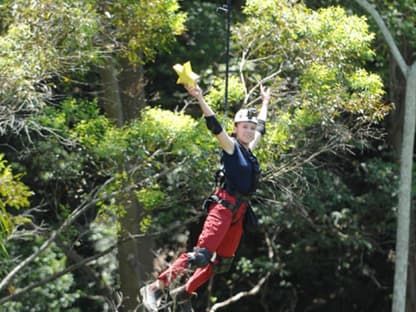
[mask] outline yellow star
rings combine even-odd
[[[195,74],[192,70],[190,61],[187,62],[183,64],[184,65],[178,64],[174,65],[173,68],[175,70],[179,77],[177,81],[177,84],[182,84],[194,87],[196,86],[196,81],[199,77],[199,75]]]

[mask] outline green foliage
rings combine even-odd
[[[370,48],[375,35],[369,32],[365,18],[347,14],[341,7],[330,7],[313,11],[302,4],[289,1],[247,1],[244,9],[247,19],[234,30],[235,39],[242,50],[246,51],[242,72],[248,91],[260,78],[273,77],[268,83],[273,91],[267,142],[263,143],[260,155],[262,160],[268,161],[266,171],[271,173],[264,180],[271,188],[266,195],[274,198],[281,189],[297,192],[296,183],[309,184],[307,180],[299,177],[305,165],[312,163],[319,154],[343,152],[355,146],[360,147],[368,143],[369,138],[379,135],[375,127],[391,109],[383,101],[384,92],[381,77],[366,70],[363,65],[374,58],[374,51]],[[279,160],[278,164],[266,160]]]
[[[416,42],[416,35],[414,9],[414,3],[412,0],[408,0],[388,1],[384,0],[384,1],[377,2],[377,9],[387,21],[387,24],[397,43],[398,42],[408,42],[409,45],[414,47]]]
[[[8,117],[0,122],[0,132],[19,131],[25,126],[37,127],[24,121],[27,115],[38,111],[53,99],[53,90],[58,87],[57,82],[61,81],[68,86],[74,77],[81,76],[93,65],[100,64],[110,53],[122,58],[127,58],[134,63],[141,63],[154,60],[156,53],[166,51],[178,35],[183,31],[186,14],[178,12],[179,7],[176,0],[146,1],[118,1],[102,3],[101,1],[58,1],[6,0],[1,6],[4,20],[0,34],[0,44],[2,48],[0,55],[0,99],[7,104],[4,112]]]
[[[137,198],[142,205],[143,205],[144,209],[149,210],[153,207],[156,207],[162,204],[166,199],[166,195],[161,190],[156,188],[157,187],[156,185],[154,189],[143,189],[137,192],[136,194]]]
[[[165,51],[183,29],[184,14],[178,12],[177,1],[126,1],[113,3],[98,1],[1,1],[1,13],[0,41],[3,47],[0,58],[2,117],[0,123],[2,147],[7,146],[7,156],[21,172],[30,172],[24,181],[36,192],[31,200],[33,207],[48,207],[32,210],[34,224],[53,230],[76,208],[107,180],[109,200],[101,205],[112,205],[109,219],[98,213],[98,207],[93,206],[71,227],[59,238],[85,256],[91,252],[85,238],[90,235],[89,224],[93,219],[106,225],[114,220],[114,215],[122,215],[117,195],[123,188],[148,178],[147,173],[157,175],[162,169],[169,173],[169,182],[174,183],[187,170],[185,152],[199,151],[195,146],[184,144],[183,139],[190,140],[186,131],[199,125],[193,120],[156,112],[152,120],[154,133],[145,132],[138,121],[119,130],[103,116],[97,103],[89,98],[65,98],[69,94],[74,93],[79,97],[97,92],[88,77],[98,78],[93,71],[103,58],[110,56],[119,59],[127,57],[134,62],[152,61],[157,52]],[[52,311],[69,310],[77,298],[93,295],[101,285],[91,286],[95,283],[68,275],[30,293],[21,300],[6,304],[9,311]],[[66,258],[58,248],[52,247],[27,268],[28,275],[20,273],[8,290],[12,292],[33,282],[49,277],[66,266]],[[38,228],[31,232],[22,227],[24,242],[8,241],[13,257],[28,255],[27,246],[39,246],[32,240]],[[18,193],[9,193],[0,200],[9,200],[7,208],[16,212]],[[8,259],[2,258],[2,274],[13,268],[16,263],[13,258]],[[159,143],[153,146],[153,134],[161,141],[168,137],[168,144]],[[23,127],[27,127],[25,136],[13,135],[10,131],[20,132]],[[150,190],[154,189],[153,180],[142,183]],[[149,203],[149,221],[153,206],[159,202]],[[170,173],[178,164],[182,165],[174,175]],[[109,282],[116,284],[117,278],[111,279],[106,277]],[[107,272],[115,272],[113,267],[103,269]],[[16,189],[21,176],[15,177]],[[112,235],[117,232],[112,222]],[[11,185],[0,185],[6,187],[10,192]],[[142,145],[144,141],[149,144],[148,148]],[[173,187],[166,193],[174,193]],[[82,286],[86,293],[78,290]]]
[[[415,22],[413,13],[414,11],[414,2],[411,0],[377,0],[379,1],[369,0],[368,2],[374,5],[377,11],[378,11],[385,21],[396,42],[402,42],[406,44],[414,45],[416,38]],[[354,1],[347,2],[338,0],[317,0],[319,1],[311,0],[304,1],[309,5],[315,7],[319,7],[335,5],[340,5],[346,8],[351,9],[355,12],[360,12],[364,15],[369,15]],[[375,31],[376,29],[375,20],[370,21]]]
[[[109,159],[96,154],[94,148],[100,141],[114,126],[101,114],[96,101],[85,101],[68,98],[56,105],[47,107],[29,120],[54,132],[30,133],[28,137],[21,137],[12,141],[21,143],[23,147],[16,144],[16,148],[24,148],[25,152],[20,158],[13,160],[28,172],[26,180],[31,188],[37,190],[30,203],[34,207],[47,207],[47,209],[34,210],[30,213],[34,223],[53,229],[60,225],[89,195],[91,191],[101,184],[115,172],[117,167],[112,168],[113,162]],[[28,311],[32,305],[37,311],[69,309],[80,296],[84,299],[95,292],[98,287],[91,279],[81,277],[77,274],[68,274],[59,279],[31,292],[16,302],[8,304],[10,311]],[[13,281],[16,291],[30,283],[41,280],[66,267],[66,258],[58,248],[54,247],[53,252],[49,257],[50,248],[38,258],[36,263],[31,263],[27,270],[30,274],[18,274],[18,278]],[[83,250],[93,250],[87,238],[94,233],[89,231],[89,225],[96,217],[98,208],[92,206],[75,224],[67,229],[60,237],[61,241],[77,251],[82,256],[86,256]],[[16,240],[10,241],[8,247],[21,256],[31,251],[26,249],[37,245],[34,241],[38,232],[26,232],[24,227]],[[17,264],[10,259],[3,264],[4,273]],[[102,223],[112,225],[109,220],[97,219]],[[105,273],[112,270],[104,270],[103,276],[112,281]],[[112,230],[112,236],[116,231]]]
[[[119,188],[123,185],[134,183],[140,185],[136,195],[139,201],[143,205],[149,216],[142,225],[142,229],[147,229],[149,225],[162,226],[166,224],[178,215],[187,215],[187,209],[180,204],[184,198],[191,200],[201,200],[201,196],[207,193],[206,184],[210,183],[212,174],[211,169],[213,158],[212,151],[216,145],[206,129],[204,123],[198,123],[191,117],[180,113],[176,113],[158,108],[150,108],[143,111],[141,118],[122,128],[113,129],[105,134],[94,148],[99,155],[104,155],[117,163],[119,169],[121,164],[127,162],[131,171],[107,187],[107,192]],[[155,211],[169,207],[171,208],[163,214],[159,214]],[[103,205],[103,212],[111,207],[107,205]],[[161,224],[157,222],[158,218],[164,220]],[[155,219],[149,218],[152,215]]]
[[[212,153],[217,144],[206,128],[204,120],[197,121],[190,116],[157,108],[148,108],[142,112],[141,118],[121,127],[116,127],[101,114],[95,101],[87,101],[68,98],[56,105],[47,107],[39,114],[33,117],[34,122],[54,131],[54,136],[32,136],[32,144],[28,145],[25,159],[27,159],[26,168],[36,180],[37,193],[36,200],[46,200],[50,202],[48,214],[53,212],[48,220],[48,224],[60,223],[60,218],[65,218],[95,187],[107,181],[101,194],[107,196],[106,200],[100,202],[84,217],[89,223],[93,220],[102,225],[111,225],[113,230],[110,236],[122,230],[116,220],[124,214],[123,200],[126,187],[136,194],[138,200],[145,209],[145,214],[138,225],[143,232],[166,227],[174,220],[182,219],[197,212],[204,196],[211,191],[212,175],[212,163],[218,164],[218,153]],[[82,228],[75,226],[65,232],[63,239],[78,246],[79,234]],[[111,274],[113,269],[105,268],[106,276]],[[185,197],[189,204],[184,204]],[[74,294],[69,290],[68,295]]]
[[[177,0],[156,0],[150,1],[142,0],[138,1],[124,0],[122,1],[111,1],[105,5],[105,15],[109,18],[105,21],[109,28],[115,28],[115,36],[119,41],[123,42],[122,48],[122,52],[133,63],[137,62],[152,61],[158,52],[165,52],[174,41],[176,36],[182,33],[184,29],[184,23],[186,19],[186,14],[182,12],[178,12],[179,8]]]
[[[110,194],[137,182],[140,186],[137,194],[139,199],[150,214],[155,207],[166,206],[171,202],[179,202],[183,194],[177,192],[178,186],[191,186],[206,193],[204,183],[211,180],[212,151],[216,145],[206,129],[204,122],[199,123],[189,116],[156,108],[150,108],[143,111],[141,118],[121,128],[116,127],[100,114],[95,101],[90,102],[67,99],[57,108],[50,107],[44,110],[42,114],[36,117],[36,122],[52,129],[64,139],[69,139],[76,144],[68,149],[59,145],[59,141],[51,140],[37,143],[31,163],[33,173],[37,170],[45,185],[63,183],[68,190],[65,195],[81,198],[88,192],[91,183],[98,178],[113,177],[113,181],[106,185],[105,193]],[[107,202],[100,202],[101,213],[110,216],[123,214],[123,209],[116,197],[111,196]],[[202,177],[198,183],[189,182],[201,175]],[[189,191],[199,198],[199,191]],[[160,181],[158,177],[161,172],[165,172]],[[59,197],[65,194],[54,194]]]
[[[359,69],[346,78],[350,86],[351,93],[352,93],[346,104],[346,110],[371,122],[372,121],[382,120],[390,110],[390,106],[380,106],[378,104],[384,95],[383,87],[383,83],[379,75],[369,73],[363,69]]]
[[[41,112],[28,119],[31,123],[38,124],[52,132],[53,135],[44,139],[40,138],[31,148],[30,162],[28,166],[33,174],[37,174],[40,179],[38,187],[42,186],[50,190],[46,194],[60,197],[73,196],[80,198],[90,190],[91,179],[99,179],[107,176],[106,168],[108,164],[98,162],[100,156],[95,153],[93,147],[99,143],[105,133],[114,126],[100,113],[96,101],[85,101],[68,98],[62,101],[59,106],[48,106]],[[56,182],[61,185],[62,189],[55,189]]]
[[[15,301],[9,302],[2,304],[2,311],[12,312],[23,311],[43,312],[44,311],[62,311],[62,309],[69,309],[76,300],[80,297],[80,293],[71,289],[74,283],[74,278],[72,274],[67,274],[59,278],[40,287],[36,288],[31,292],[24,295]],[[36,258],[29,273],[19,277],[13,281],[13,285],[8,290],[12,292],[18,291],[32,282],[44,279],[65,269],[67,259],[60,249],[54,246],[45,251],[41,257]],[[42,242],[39,238],[33,246],[34,250]],[[70,311],[79,311],[76,309]],[[13,251],[14,254],[17,250]]]
[[[191,131],[196,127],[196,122],[191,117],[186,115],[173,113],[169,111],[165,111],[161,109],[156,108],[147,110],[143,114],[143,119],[140,125],[135,125],[135,130],[139,130],[142,132],[143,142],[148,149],[149,152],[155,152],[161,147],[171,147],[172,152],[180,154],[185,154],[190,152],[190,150],[195,148],[191,140],[195,135],[195,131]]]
[[[239,78],[235,76],[230,76],[228,83],[228,113],[232,114],[240,109],[245,95],[244,91],[244,87]],[[219,113],[225,110],[224,104],[225,86],[225,80],[221,78],[216,78],[213,83],[208,94],[207,93],[206,99],[212,108]]]
[[[222,287],[214,289],[216,299],[252,287],[261,275],[272,272],[270,282],[261,291],[269,310],[304,311],[318,308],[316,300],[339,303],[351,302],[352,289],[367,289],[374,279],[388,286],[388,281],[379,271],[389,272],[388,253],[393,235],[397,172],[396,166],[381,158],[370,160],[354,148],[371,135],[372,125],[380,121],[389,108],[382,104],[384,93],[380,77],[364,68],[367,61],[374,62],[373,39],[365,19],[350,15],[338,7],[312,11],[299,2],[249,0],[244,9],[247,18],[234,28],[233,56],[247,53],[242,64],[244,84],[237,77],[236,66],[230,79],[229,112],[237,110],[244,100],[253,105],[260,93],[250,89],[266,76],[274,77],[266,82],[273,92],[266,137],[257,151],[263,170],[262,186],[253,201],[254,210],[261,216],[262,228],[251,244],[249,256],[244,253]],[[13,159],[13,165],[21,168],[30,189],[37,189],[31,200],[32,205],[46,203],[47,211],[36,213],[36,221],[45,222],[52,229],[62,222],[92,191],[104,186],[100,194],[108,196],[85,214],[60,238],[85,256],[104,249],[115,242],[116,234],[122,230],[115,220],[124,214],[123,200],[132,193],[144,209],[144,214],[138,226],[143,233],[169,228],[172,223],[198,214],[203,200],[213,189],[213,171],[219,160],[218,144],[206,129],[204,119],[196,120],[185,114],[149,107],[143,111],[140,118],[120,128],[116,127],[103,116],[98,102],[84,97],[95,93],[93,81],[82,76],[105,50],[119,59],[127,57],[134,63],[154,60],[157,53],[166,51],[182,28],[184,15],[179,13],[176,1],[90,1],[78,2],[30,1],[37,11],[23,9],[28,2],[21,0],[15,11],[2,10],[1,40],[8,54],[0,53],[0,69],[9,70],[6,81],[23,76],[17,83],[23,95],[15,104],[21,104],[25,97],[38,100],[24,103],[41,104],[51,99],[49,92],[53,88],[57,95],[71,93],[78,79],[88,82],[76,99],[54,97],[50,104],[28,120],[38,131],[25,136],[1,138],[17,151],[8,150],[7,159]],[[190,59],[198,72],[204,73],[203,84],[216,75],[223,77],[221,61],[225,40],[223,27],[224,16],[215,15],[215,3],[181,2],[189,10],[188,31],[180,39],[183,44],[174,48],[174,57],[181,60]],[[71,309],[78,297],[86,300],[97,295],[99,286],[73,273],[8,305],[10,311]],[[11,285],[17,289],[52,274],[65,267],[66,257],[54,246]],[[100,259],[94,266],[110,287],[117,287],[115,258]],[[218,114],[223,112],[224,82],[217,78],[206,98]],[[23,244],[8,241],[12,256],[0,263],[5,273],[15,264],[13,256],[29,254],[30,240]],[[164,80],[156,73],[156,78],[170,97],[162,102],[171,108],[177,105],[172,99],[175,78]],[[167,253],[177,242],[171,232],[158,238],[158,248]],[[174,75],[171,65],[179,61],[162,54],[156,67]],[[3,97],[11,100],[15,90],[6,86]],[[61,15],[50,15],[48,3]],[[357,155],[352,160],[346,152],[352,149]],[[354,301],[364,311],[368,311],[360,301]],[[55,82],[56,77],[64,82],[65,88]],[[321,311],[336,311],[327,305]],[[388,290],[380,290],[388,299]],[[234,310],[243,311],[240,304]]]
[[[384,270],[391,270],[389,259],[389,248],[386,248],[388,237],[395,237],[395,207],[397,203],[397,193],[398,171],[397,164],[376,157],[365,161],[335,159],[333,163],[317,170],[311,167],[305,168],[302,173],[303,179],[308,181],[308,187],[298,185],[299,189],[297,201],[289,205],[284,193],[277,194],[284,207],[275,202],[269,205],[271,197],[260,206],[262,228],[269,238],[276,236],[276,239],[268,242],[268,253],[264,252],[265,246],[257,246],[263,256],[241,257],[238,262],[235,280],[243,275],[247,278],[272,271],[274,276],[273,283],[269,283],[265,293],[288,293],[284,296],[270,296],[270,305],[281,307],[288,301],[295,302],[297,309],[303,310],[312,305],[317,298],[322,298],[320,309],[324,311],[332,311],[334,306],[354,296],[354,304],[366,311],[372,304],[382,308],[385,303],[376,303],[383,295],[372,293],[368,298],[366,294],[369,281],[376,279],[382,284],[389,283],[390,279]],[[357,287],[362,289],[364,296],[358,296],[353,290]],[[385,291],[383,296],[388,296],[389,291]],[[265,258],[265,253],[273,258]],[[247,282],[242,278],[241,283]]]
[[[182,10],[187,13],[187,18],[185,24],[186,28],[182,35],[177,38],[177,42],[172,45],[169,54],[161,54],[157,56],[155,64],[147,64],[146,70],[149,83],[146,88],[148,94],[156,95],[156,98],[150,98],[151,104],[163,105],[164,108],[176,109],[175,107],[183,105],[183,98],[187,94],[183,87],[175,84],[177,76],[172,67],[175,63],[182,63],[189,59],[192,63],[192,67],[195,72],[200,74],[200,79],[199,84],[204,88],[218,77],[225,77],[225,68],[226,30],[226,16],[222,14],[217,14],[218,1],[194,0],[180,1]],[[233,9],[231,22],[234,24],[241,12],[238,10]],[[237,59],[232,57],[230,62],[235,64]],[[190,108],[189,112],[196,113]]]
[[[314,120],[316,125],[324,123],[326,128],[329,124],[344,122],[340,117],[346,113],[367,123],[378,122],[389,110],[382,101],[384,93],[380,76],[366,72],[361,66],[364,62],[373,59],[374,53],[370,47],[374,35],[368,32],[368,26],[364,17],[348,16],[341,7],[333,7],[312,11],[301,4],[291,5],[283,1],[248,1],[244,11],[248,16],[248,20],[237,29],[236,36],[242,47],[253,46],[248,55],[247,65],[248,75],[253,71],[262,72],[266,75],[274,71],[279,74],[273,84],[276,89],[281,91],[282,96],[277,99],[281,104],[276,110],[277,116],[290,112],[292,122],[299,122],[299,130],[312,125],[310,121]],[[310,114],[303,115],[319,117],[304,122],[299,118],[298,107]]]
[[[45,99],[51,96],[50,92],[54,85],[48,82],[53,77],[59,75],[64,76],[65,72],[72,71],[80,69],[81,64],[86,64],[97,58],[98,51],[93,46],[95,36],[99,30],[99,24],[97,20],[97,16],[90,3],[83,1],[38,1],[21,0],[17,1],[5,1],[2,7],[5,16],[4,31],[0,33],[0,44],[2,48],[0,55],[0,74],[2,78],[1,85],[0,98],[10,106],[10,111],[6,111],[9,115],[27,114],[38,110],[45,105]],[[0,129],[3,133],[8,127],[12,129],[16,127],[17,118],[12,118],[0,125]]]
[[[33,195],[33,193],[27,186],[20,181],[22,176],[20,175],[14,175],[11,168],[8,164],[6,160],[3,159],[4,155],[0,153],[0,252],[7,255],[7,251],[5,246],[7,238],[12,232],[15,226],[23,224],[26,222],[31,221],[26,218],[18,215],[14,215],[8,211],[10,209],[17,210],[30,206],[29,197]]]
[[[282,308],[289,300],[298,311],[309,310],[322,297],[322,311],[330,311],[352,293],[343,290],[353,288],[362,283],[355,275],[364,279],[383,278],[376,270],[375,259],[381,256],[385,261],[379,265],[388,270],[388,252],[376,244],[393,234],[396,193],[397,168],[386,159],[365,159],[362,152],[373,136],[378,137],[382,130],[376,128],[391,108],[382,101],[385,94],[381,77],[367,70],[365,64],[374,61],[375,54],[371,47],[375,36],[370,32],[365,18],[347,14],[341,7],[330,7],[313,11],[300,2],[267,0],[263,1],[246,1],[244,9],[247,19],[235,28],[234,36],[245,56],[242,73],[248,90],[264,77],[274,77],[267,82],[273,91],[270,118],[267,127],[267,140],[263,142],[257,154],[264,165],[261,188],[253,201],[254,208],[261,217],[262,228],[268,243],[257,247],[264,255],[266,247],[269,258],[258,257],[258,252],[251,258],[241,258],[237,267],[239,273],[232,276],[233,284],[246,282],[238,275],[248,277],[273,272],[273,281],[264,293],[283,293],[287,295],[268,297],[270,306]],[[370,305],[360,298],[356,303],[364,312]],[[353,149],[357,159],[363,157],[364,161],[354,161],[348,153]]]

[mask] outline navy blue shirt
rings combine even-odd
[[[235,144],[234,153],[231,155],[223,151],[222,156],[223,169],[226,177],[227,184],[240,193],[245,195],[253,193],[255,190],[257,182],[256,183],[260,170],[259,165],[256,158],[251,151],[247,150],[236,141]]]

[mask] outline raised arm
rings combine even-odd
[[[262,102],[262,105],[259,113],[257,117],[258,123],[254,140],[250,143],[250,149],[253,150],[255,149],[261,138],[265,133],[265,123],[267,119],[268,107],[269,101],[270,103],[271,93],[270,88],[266,88],[262,85],[260,85],[260,90]]]
[[[206,103],[201,90],[199,86],[193,87],[184,84],[185,89],[187,90],[189,94],[196,98],[206,120],[208,129],[215,135],[219,143],[223,150],[229,154],[234,154],[234,142],[230,136],[228,135],[219,122],[216,117],[215,114],[207,103]]]

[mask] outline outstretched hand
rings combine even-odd
[[[271,92],[270,88],[268,88],[264,87],[261,83],[260,88],[260,92],[263,104],[264,102],[268,103],[270,100],[271,96]]]
[[[202,92],[201,88],[197,85],[194,87],[188,85],[184,85],[185,89],[187,90],[190,95],[198,99],[198,98],[202,97]]]

